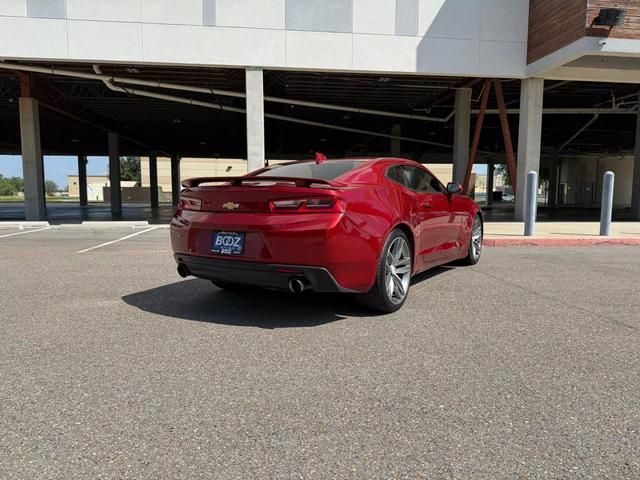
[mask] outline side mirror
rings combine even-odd
[[[447,190],[448,194],[454,194],[461,193],[463,190],[462,186],[459,183],[455,182],[449,182],[447,185]]]

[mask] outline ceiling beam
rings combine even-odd
[[[130,137],[124,133],[124,128],[116,122],[65,98],[64,95],[44,80],[32,74],[19,71],[13,71],[14,75],[19,79],[20,85],[20,95],[23,97],[29,97],[37,99],[42,106],[50,110],[105,132],[114,132],[119,134],[122,139],[134,144],[144,147],[150,150],[155,149],[145,143]],[[160,151],[157,147],[155,151]],[[160,152],[166,154],[168,152]]]

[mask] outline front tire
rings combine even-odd
[[[398,229],[394,229],[385,242],[378,263],[375,284],[369,292],[357,295],[359,303],[368,308],[386,313],[391,313],[400,309],[406,300],[409,291],[412,272],[413,258],[411,245],[405,233]]]
[[[483,223],[479,214],[475,216],[473,221],[468,248],[467,256],[462,259],[462,264],[469,266],[475,265],[479,262],[482,250],[483,236]]]

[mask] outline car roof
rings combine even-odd
[[[353,161],[362,162],[367,164],[371,164],[383,161],[412,164],[421,164],[415,160],[405,158],[393,157],[345,157],[343,158],[335,158],[323,160],[320,163],[348,161]],[[301,160],[291,160],[293,161],[269,165],[269,167],[276,167],[282,165],[288,165],[300,163],[314,163],[317,161],[313,159],[305,159]]]

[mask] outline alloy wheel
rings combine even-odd
[[[483,229],[482,222],[479,217],[476,217],[473,222],[471,238],[471,252],[474,259],[479,258],[482,250],[483,233]]]
[[[393,304],[397,305],[403,302],[408,292],[411,276],[411,255],[409,246],[407,242],[404,238],[399,237],[392,242],[387,251],[385,266],[385,284],[388,297]]]

